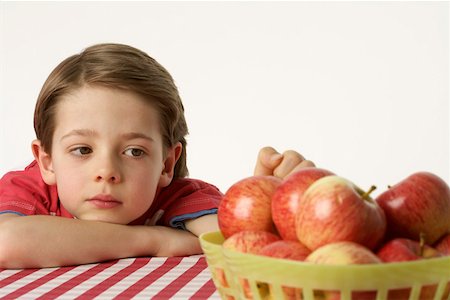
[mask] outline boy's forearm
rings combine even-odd
[[[44,216],[29,216],[25,217],[15,217],[3,222],[0,226],[1,235],[0,240],[0,266],[8,268],[37,267],[46,267],[88,263],[117,258],[142,255],[142,244],[143,239],[138,236],[140,232],[135,228],[121,225]],[[150,243],[148,253],[152,252]]]
[[[170,256],[171,252],[182,251],[178,249],[161,249],[169,244],[171,231],[168,227],[166,232],[162,231],[158,227],[120,225],[107,223],[69,219],[46,216],[29,216],[27,217],[14,217],[0,222],[0,268],[16,268],[47,267],[90,263],[113,259],[128,257],[164,255]],[[187,249],[196,253],[195,244],[192,249]],[[176,232],[185,238],[189,241],[189,237]]]
[[[191,220],[185,221],[185,225],[187,229],[188,230],[192,233],[197,236],[200,236],[202,233],[214,231],[218,231],[219,229],[218,223],[217,214],[209,214],[211,215],[207,215],[196,218]]]

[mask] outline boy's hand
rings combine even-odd
[[[186,256],[190,255],[201,254],[202,251],[199,240],[195,235],[188,231],[177,229],[161,226],[149,226],[149,231],[158,231],[158,238],[156,239],[152,237],[152,233],[150,233],[149,244],[150,249],[156,241],[158,244],[157,251],[152,256],[164,256],[168,257],[175,256]]]
[[[315,166],[313,162],[305,159],[302,155],[295,151],[291,150],[286,151],[281,154],[277,152],[274,148],[270,147],[263,147],[259,152],[256,164],[254,171],[254,176],[261,175],[272,175],[278,177],[282,179],[302,168]]]

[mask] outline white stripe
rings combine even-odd
[[[11,276],[23,270],[21,269],[7,269],[5,270],[0,270],[0,281],[2,281],[2,280]]]
[[[6,286],[0,289],[0,295],[6,295],[16,290],[20,287],[22,287],[50,273],[56,269],[58,268],[44,268],[46,269],[41,269],[18,280],[9,285]]]
[[[208,299],[215,300],[220,300],[221,298],[218,292],[217,293],[217,289]]]
[[[172,299],[186,299],[190,297],[196,293],[210,278],[211,280],[211,274],[208,268],[206,266],[206,268],[190,281],[174,295]]]
[[[136,298],[147,298],[152,297],[167,286],[173,281],[183,274],[187,270],[198,261],[198,258],[193,258],[187,257],[182,259],[182,261],[176,266],[170,270],[165,274],[152,283],[152,284],[138,294],[137,293]]]
[[[119,272],[127,267],[133,263],[136,259],[133,258],[129,259],[121,259],[115,264],[109,267],[76,286],[72,289],[63,294],[56,299],[74,299],[98,284],[103,281]]]
[[[165,257],[156,257],[151,259],[148,263],[139,269],[129,275],[125,278],[118,282],[113,286],[110,287],[97,297],[95,299],[109,299],[113,298],[144,277],[152,271],[157,268],[164,263],[168,259]]]
[[[71,270],[54,278],[39,286],[18,298],[19,299],[34,299],[42,295],[64,283],[68,281],[79,274],[85,272],[93,267],[98,264],[90,264],[78,266]]]

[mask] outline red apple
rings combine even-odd
[[[270,232],[264,231],[241,231],[232,235],[223,242],[222,246],[227,249],[245,253],[250,253],[257,254],[265,246],[276,241],[280,240],[280,237]]]
[[[308,255],[305,261],[319,264],[338,265],[361,264],[382,263],[379,257],[378,257],[369,249],[357,243],[346,241],[341,241],[327,244],[318,248]]]
[[[339,242],[327,244],[318,248],[309,255],[305,260],[306,261],[318,264],[339,265],[362,264],[373,264],[382,263],[382,261],[369,249],[359,244],[351,242],[343,241],[344,242]],[[341,299],[339,291],[322,291],[318,290],[314,292],[315,298],[331,300],[337,300]],[[376,291],[356,291],[352,293],[352,299],[365,300],[376,300]]]
[[[281,183],[281,179],[273,176],[253,176],[241,180],[231,186],[227,191],[219,204],[218,213],[218,221],[219,227],[224,237],[227,238],[238,232],[246,230],[275,232],[274,226],[271,213],[271,202],[272,196],[275,190]]]
[[[296,219],[296,231],[299,241],[312,250],[316,249],[327,244],[342,241],[348,241],[358,243],[370,249],[374,249],[381,241],[384,236],[386,228],[386,221],[383,211],[369,195],[370,191],[366,193],[351,182],[344,178],[337,176],[327,176],[318,180],[307,189],[298,208]]]
[[[383,208],[387,220],[388,232],[391,238],[400,237],[418,240],[420,233],[424,233],[426,244],[432,245],[439,239],[450,231],[450,190],[446,182],[434,174],[426,172],[419,172],[413,174],[397,184],[391,187],[376,198],[377,203]]]
[[[436,243],[435,248],[436,249],[446,256],[450,256],[450,234],[448,234],[445,236],[440,240]]]
[[[265,246],[274,242],[280,239],[278,236],[272,233],[264,231],[240,231],[227,238],[222,245],[224,248],[245,253],[250,253],[255,254],[259,253],[261,249]],[[244,278],[237,278],[244,291],[244,296],[248,299],[252,299],[252,292],[248,280]],[[265,286],[262,286],[261,289],[265,289]]]
[[[377,254],[380,259],[385,262],[392,262],[409,261],[428,258],[443,256],[439,251],[435,249],[430,246],[424,244],[422,245],[418,242],[410,239],[402,238],[396,238],[391,240],[385,244],[378,250]]]
[[[257,254],[278,258],[289,259],[295,260],[302,261],[312,252],[305,246],[298,241],[284,240],[279,240],[265,246]]]
[[[283,239],[296,241],[297,237],[295,229],[295,217],[299,203],[303,194],[310,185],[317,180],[325,176],[334,175],[331,171],[313,167],[306,167],[288,176],[277,189],[274,194],[272,200],[272,217],[279,234]]]
[[[378,257],[385,263],[394,262],[410,261],[443,256],[439,251],[425,244],[423,238],[420,243],[416,241],[404,238],[397,238],[388,242],[384,245],[381,248],[377,253]],[[388,299],[408,299],[411,289],[402,289],[390,290],[388,293]],[[420,294],[419,299],[425,300],[428,299],[432,299],[436,291],[437,287],[436,285],[429,285],[423,287]],[[448,288],[445,294],[448,294]]]
[[[299,261],[303,261],[311,252],[307,247],[297,241],[285,240],[279,240],[265,246],[260,250],[258,254],[271,257],[295,260]],[[283,293],[286,300],[293,300],[302,299],[302,293],[301,289],[283,286]],[[273,287],[269,286],[269,293],[272,297],[272,288]]]

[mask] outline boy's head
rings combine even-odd
[[[84,86],[100,86],[131,91],[139,95],[151,104],[159,114],[160,126],[164,147],[168,148],[179,142],[182,144],[182,152],[176,164],[174,172],[174,178],[187,176],[188,172],[186,164],[186,137],[188,130],[184,115],[184,109],[177,89],[171,76],[164,67],[145,53],[135,48],[126,45],[116,44],[100,44],[89,47],[79,54],[71,56],[58,65],[49,76],[40,93],[37,101],[34,118],[34,125],[37,137],[45,151],[51,154],[55,124],[56,105],[61,98]]]

